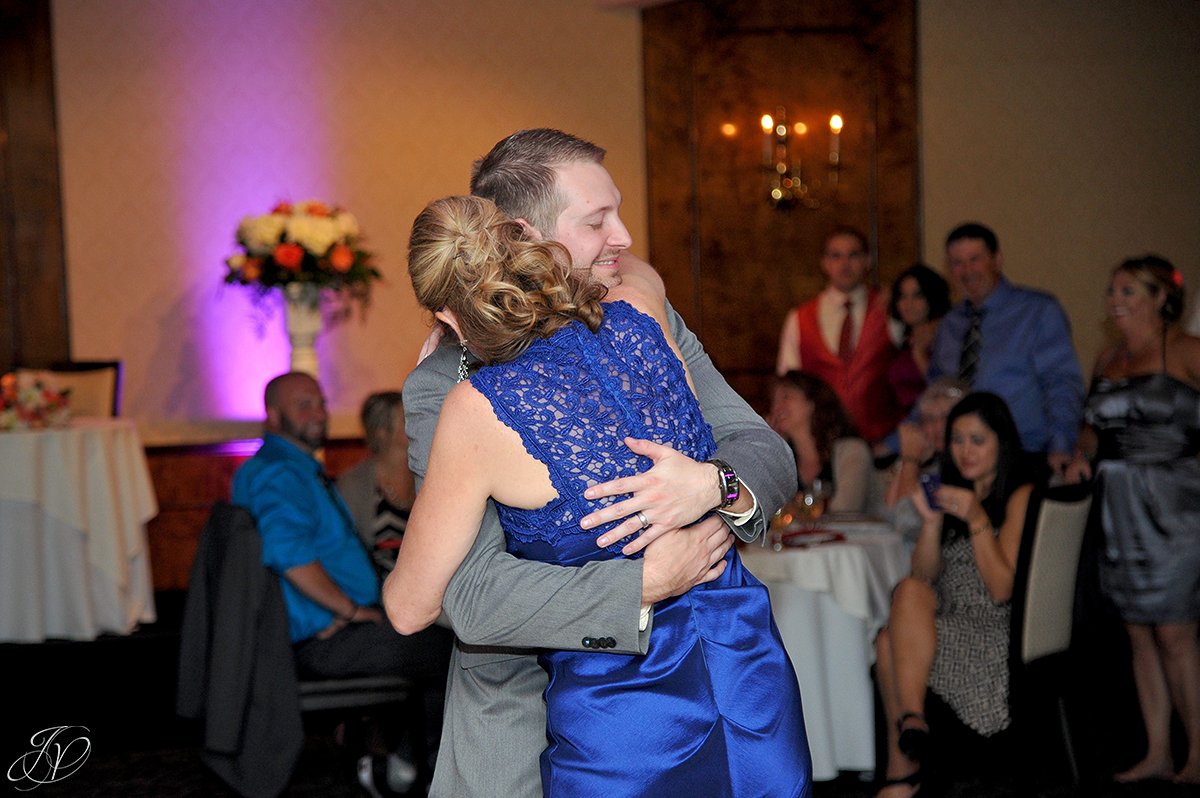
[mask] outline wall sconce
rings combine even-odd
[[[827,161],[827,174],[823,185],[820,176],[820,165],[811,169],[809,183],[804,180],[803,154],[809,131],[808,125],[801,121],[789,126],[785,107],[779,106],[774,115],[765,114],[760,118],[763,135],[763,167],[768,175],[768,198],[773,207],[789,207],[794,204],[807,208],[815,208],[835,200],[838,186],[841,165],[840,138],[844,122],[840,114],[834,112],[829,119],[829,147]]]

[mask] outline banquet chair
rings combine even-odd
[[[221,501],[214,505],[200,539],[185,601],[178,674],[177,711],[183,717],[201,719],[204,724],[204,763],[241,794],[278,794],[287,785],[303,744],[302,713],[330,710],[353,710],[389,704],[402,706],[420,785],[428,784],[423,692],[410,680],[396,675],[310,680],[298,673],[292,653],[286,609],[277,575],[261,563],[261,542],[253,517],[246,509]]]
[[[1064,695],[1072,664],[1070,652],[1074,603],[1081,550],[1092,501],[1091,484],[1085,483],[1042,490],[1035,512],[1027,522],[1018,556],[1014,582],[1010,639],[1010,702],[1015,724],[1022,728],[1035,726],[1039,720],[1039,704],[1046,698],[1052,699],[1063,750],[1073,786],[1079,784],[1079,772]]]
[[[123,368],[121,360],[111,361],[63,361],[55,362],[45,369],[17,369],[22,372],[31,372],[40,378],[46,378],[58,390],[70,390],[68,401],[72,417],[116,417],[120,415]]]

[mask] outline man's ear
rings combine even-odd
[[[540,241],[544,240],[544,237],[541,232],[524,218],[518,216],[515,220],[522,228],[531,240]]]
[[[463,338],[456,315],[452,311],[447,308],[443,308],[435,312],[434,316],[439,321],[451,328],[462,342]]]
[[[278,407],[269,407],[266,408],[266,427],[270,430],[278,430],[281,428],[280,421],[280,411]]]

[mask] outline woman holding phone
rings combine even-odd
[[[1022,452],[1016,426],[1004,401],[993,393],[969,393],[948,416],[940,486],[931,482],[914,491],[911,499],[924,520],[912,557],[912,573],[894,589],[890,622],[876,639],[877,675],[888,722],[888,753],[886,781],[879,798],[906,798],[916,792],[921,781],[920,762],[930,733],[924,717],[925,695],[930,689],[945,701],[968,727],[987,737],[1008,727],[1008,648],[1011,592],[1017,555],[1031,489],[1030,480],[1021,470]]]

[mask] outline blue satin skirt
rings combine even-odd
[[[539,658],[551,677],[546,691],[548,746],[540,757],[544,795],[556,798],[679,796],[686,798],[753,797],[785,798],[811,795],[811,765],[797,680],[772,617],[767,589],[743,567],[736,551],[729,552],[726,571],[717,581],[696,587],[684,595],[655,605],[649,648],[645,656],[561,651],[547,652]]]

